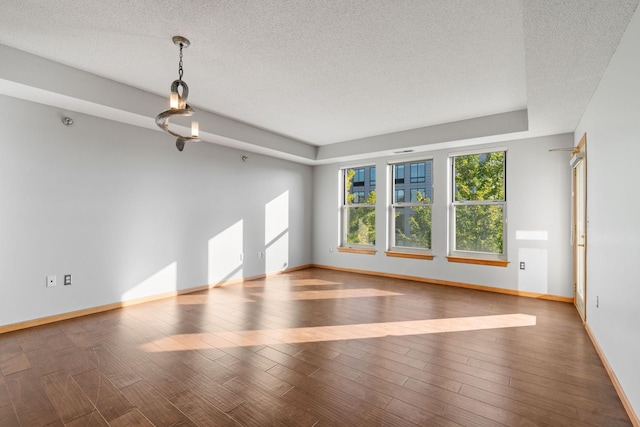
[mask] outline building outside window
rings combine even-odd
[[[413,183],[425,182],[425,168],[426,164],[425,161],[420,163],[410,163],[410,182]]]
[[[356,204],[364,203],[366,202],[365,191],[353,191],[353,203]]]
[[[391,170],[392,175],[391,180],[393,200],[391,206],[391,249],[395,251],[427,252],[431,251],[432,221],[432,205],[433,201],[432,188],[432,159],[400,163],[393,164]],[[410,182],[405,182],[404,175],[405,168],[410,171]],[[404,196],[408,192],[409,200]]]
[[[506,151],[501,151],[476,154],[461,155],[451,157],[452,175],[452,204],[450,225],[451,255],[458,256],[505,259],[506,230],[504,226],[506,219]]]
[[[426,190],[423,188],[412,188],[414,189],[410,189],[410,201],[411,203],[415,203],[424,198],[426,194]]]
[[[352,181],[353,187],[357,187],[364,186],[365,184],[365,170],[364,168],[361,168],[357,169],[353,169],[353,177]]]
[[[342,246],[359,246],[370,247],[374,245],[376,236],[375,223],[375,212],[376,194],[375,165],[356,168],[346,168],[342,170],[343,178],[342,207]]]
[[[405,165],[403,164],[396,164],[398,165],[393,165],[393,169],[394,183],[396,184],[400,184],[404,183],[405,173]]]

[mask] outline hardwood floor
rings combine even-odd
[[[326,270],[309,269],[0,335],[0,426],[329,426],[628,426],[632,425],[575,310],[571,304]]]

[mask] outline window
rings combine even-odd
[[[422,162],[420,163],[412,163],[410,166],[410,183],[418,183],[425,182],[425,169],[426,163]]]
[[[432,218],[432,160],[427,160],[417,163],[398,163],[393,165],[391,169],[392,175],[391,181],[393,198],[391,208],[391,250],[399,252],[430,252],[431,248]],[[405,184],[404,175],[405,166],[410,170],[410,182]],[[420,181],[419,187],[412,183]],[[409,201],[405,197],[406,192],[409,196]]]
[[[505,247],[506,235],[504,225],[506,221],[506,181],[506,151],[501,151],[457,156],[452,157],[452,214],[450,235],[451,239],[451,255],[465,257],[476,258],[505,259]]]
[[[375,186],[376,184],[376,172],[375,167],[373,167],[369,169],[369,181],[371,186]]]
[[[342,170],[343,176],[342,225],[343,223],[342,238],[342,246],[346,247],[353,246],[359,246],[370,247],[375,244],[375,207],[376,199],[375,176],[375,166],[368,166],[363,168],[348,168]],[[373,183],[370,178],[368,185],[365,185],[364,179],[367,174],[374,177]]]

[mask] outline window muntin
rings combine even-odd
[[[432,182],[433,178],[432,169],[432,159],[416,162],[393,163],[391,170],[391,181],[393,198],[391,206],[391,239],[390,246],[393,251],[418,252],[431,252],[432,216]],[[404,175],[405,168],[411,172],[409,182],[405,182]]]
[[[481,257],[505,259],[506,255],[506,229],[504,225],[506,221],[506,151],[501,151],[456,156],[452,157],[452,215],[450,237],[451,235],[451,255],[474,257]]]
[[[375,209],[376,197],[375,166],[368,166],[357,168],[347,168],[342,170],[343,178],[342,219],[342,246],[357,246],[372,247],[375,243]],[[369,181],[365,181],[365,177],[369,177]]]

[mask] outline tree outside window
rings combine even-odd
[[[506,151],[457,156],[452,158],[452,186],[453,190],[452,203],[453,207],[452,234],[452,247],[454,251],[504,255],[504,244],[505,236],[504,229],[506,200],[505,195],[505,175]]]

